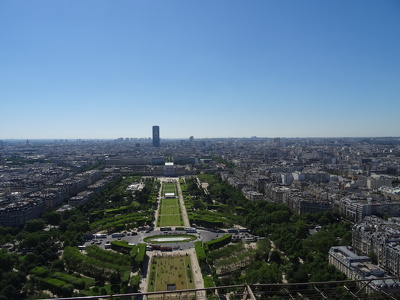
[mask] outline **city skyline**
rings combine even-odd
[[[345,1],[323,2],[314,0],[304,1],[204,1],[200,2],[170,1],[139,2],[123,1],[116,3],[108,1],[59,1],[39,0],[34,2],[9,1],[0,3],[0,30],[3,42],[0,48],[1,115],[0,120],[0,139],[84,139],[151,138],[153,125],[158,124],[162,130],[162,139],[248,137],[400,137],[400,55],[400,3],[396,1]]]

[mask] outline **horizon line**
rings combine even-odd
[[[400,138],[400,136],[388,136],[383,136],[303,136],[305,137],[295,136],[290,137],[284,136],[269,136],[271,137],[265,136],[264,137],[258,136],[253,136],[247,137],[245,136],[241,137],[237,136],[217,137],[202,137],[194,138],[194,140],[205,139],[273,139],[277,138],[286,139],[307,139],[311,138],[316,139],[330,139],[353,138]],[[0,138],[0,140],[12,140],[16,141],[21,140],[27,141],[26,140],[70,140],[113,140],[124,139],[122,140],[130,139],[128,140],[135,139],[145,139],[152,140],[152,137],[119,137],[115,138]],[[190,137],[167,137],[163,138],[160,138],[160,140],[181,140],[190,139]]]

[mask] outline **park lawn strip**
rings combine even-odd
[[[163,206],[178,206],[179,204],[179,199],[175,198],[171,198],[167,199],[162,199],[161,204]]]
[[[149,281],[148,292],[161,291],[167,291],[167,284],[176,284],[176,290],[189,289],[193,289],[194,285],[192,272],[190,260],[190,256],[176,256],[169,255],[165,256],[154,256],[151,261]]]
[[[159,209],[159,213],[157,221],[157,226],[161,227],[170,226],[182,226],[184,225],[180,207],[179,203],[179,199],[173,198],[175,199],[163,199],[161,200],[161,204]]]
[[[162,206],[160,210],[160,215],[173,215],[175,214],[179,216],[180,212],[180,207],[177,205],[173,206]]]
[[[176,182],[166,183],[165,181],[162,186],[164,194],[165,193],[167,193],[176,191]]]
[[[183,221],[180,216],[174,215],[163,215],[159,216],[158,226],[160,227],[171,226],[182,226],[184,225]]]

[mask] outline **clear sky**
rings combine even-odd
[[[114,1],[94,0],[0,0],[0,139],[150,137],[152,125],[160,125],[160,138],[247,137],[335,137],[400,136],[400,0],[337,0],[333,1],[309,0],[158,0],[147,1],[123,0]]]

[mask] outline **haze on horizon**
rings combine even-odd
[[[237,0],[205,1],[118,1],[92,0],[83,1],[18,0],[0,2],[0,32],[2,39],[0,50],[0,139],[102,139],[124,137],[151,137],[151,126],[160,125],[160,138],[269,137],[359,137],[400,136],[400,2],[395,0],[380,1],[364,0],[326,2],[316,0],[294,1]]]

